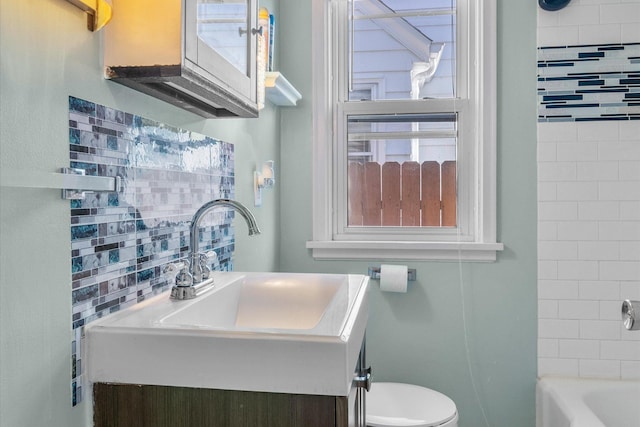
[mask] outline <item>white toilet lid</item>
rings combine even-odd
[[[439,426],[457,417],[457,411],[455,403],[448,397],[443,394],[430,389],[410,384],[394,383],[373,383],[366,397],[366,422],[368,426],[375,427],[409,426],[416,427],[430,427]]]

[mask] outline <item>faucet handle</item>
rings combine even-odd
[[[199,260],[202,273],[202,280],[209,278],[211,272],[211,268],[208,266],[212,263],[219,266],[218,255],[215,250],[211,250],[204,253],[199,253]]]
[[[181,261],[167,264],[163,269],[163,274],[174,274],[176,275],[181,271],[187,268],[188,268],[189,264],[187,260],[183,260]]]
[[[214,250],[210,250],[206,252],[199,255],[201,255],[201,260],[202,260],[207,263],[207,264],[212,262],[216,264],[218,264],[218,255],[216,251]]]
[[[173,287],[172,287],[170,296],[171,298],[180,300],[194,298],[196,295],[193,286],[193,275],[188,271],[190,264],[188,260],[184,259],[177,262],[167,264],[163,269],[163,274],[171,275],[171,279],[174,283]]]
[[[163,269],[163,274],[170,276],[170,280],[174,281],[175,286],[184,287],[191,286],[193,282],[193,276],[188,272],[189,266],[189,261],[185,259],[177,262],[167,264]]]

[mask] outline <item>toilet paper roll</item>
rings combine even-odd
[[[382,264],[380,271],[380,287],[382,291],[406,293],[407,289],[408,275],[408,267],[405,265],[386,265]]]

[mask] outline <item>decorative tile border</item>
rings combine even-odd
[[[148,297],[168,289],[171,285],[161,273],[164,264],[186,256],[189,250],[189,223],[194,212],[204,203],[215,198],[234,198],[234,145],[196,133],[172,127],[144,118],[73,97],[69,97],[69,127],[70,167],[84,169],[87,175],[122,177],[123,191],[116,193],[87,193],[85,200],[70,201],[71,220],[72,320],[72,402],[74,406],[81,401],[83,388],[81,342],[84,324],[142,301]],[[220,264],[214,267],[220,270],[233,270],[232,256],[234,248],[233,211],[221,209],[208,214],[200,231],[200,250],[216,249]]]
[[[538,48],[538,122],[573,121],[632,120],[640,120],[640,43],[543,47]]]

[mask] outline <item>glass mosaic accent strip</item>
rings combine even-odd
[[[640,43],[542,47],[538,48],[538,122],[575,121],[631,120],[640,120]]]
[[[74,406],[82,400],[83,387],[81,343],[84,324],[142,301],[146,298],[169,289],[172,285],[162,273],[163,265],[184,257],[189,253],[189,228],[191,217],[200,206],[212,199],[234,197],[234,145],[193,132],[172,127],[138,116],[74,97],[69,97],[69,141],[70,167],[84,169],[87,175],[104,176],[120,176],[123,184],[121,192],[87,193],[85,199],[70,201],[71,228],[72,318],[72,402]],[[200,230],[200,251],[216,250],[219,263],[211,266],[217,270],[232,270],[235,239],[232,223],[234,211],[225,209],[218,209],[209,214]]]

